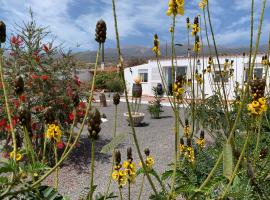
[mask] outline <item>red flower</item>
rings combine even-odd
[[[7,122],[6,119],[1,119],[0,122],[0,127],[2,127],[6,126]]]
[[[20,104],[19,100],[17,99],[15,99],[12,101],[16,108],[18,108]]]
[[[23,44],[23,40],[22,39],[18,34],[17,37],[13,35],[12,37],[11,35],[10,41],[11,45],[19,46]]]
[[[41,75],[41,79],[44,81],[48,80],[48,76],[46,75]]]
[[[43,50],[48,54],[50,50],[48,46],[49,45],[43,44]]]
[[[74,114],[72,113],[70,113],[69,116],[70,121],[73,121],[74,119]]]
[[[77,111],[77,115],[79,118],[84,116],[85,115],[85,111]]]
[[[82,81],[80,81],[78,76],[75,75],[74,78],[76,79],[74,79],[76,86],[77,84],[80,88],[81,82]]]
[[[78,108],[86,108],[86,106],[85,102],[81,101],[78,105]]]
[[[40,55],[39,57],[38,52],[34,52],[33,56],[37,63],[40,63]]]
[[[65,144],[61,141],[57,143],[57,148],[59,149],[63,149],[65,146]]]
[[[31,126],[33,131],[37,130],[37,123],[32,123],[32,125]]]
[[[21,95],[20,97],[19,95],[19,99],[23,102],[25,102],[26,97],[23,95]]]
[[[31,77],[33,79],[38,79],[40,77],[38,75],[34,74],[32,74]]]

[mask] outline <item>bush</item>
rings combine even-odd
[[[115,72],[111,72],[109,73],[107,72],[103,72],[105,73],[101,73],[97,74],[96,79],[96,89],[103,89],[107,90],[111,92],[122,92],[123,90],[123,84],[122,86],[121,81],[119,75]]]

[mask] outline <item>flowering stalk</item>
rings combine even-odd
[[[55,177],[55,189],[58,190],[58,186],[59,172],[59,167],[56,168]],[[56,143],[54,143],[54,149],[55,163],[59,162],[58,161],[58,157]]]
[[[5,106],[8,117],[9,122],[10,126],[10,128],[12,136],[13,145],[14,157],[13,156],[14,162],[16,162],[17,146],[16,138],[13,125],[12,122],[11,114],[9,105],[8,100],[8,96],[5,83],[3,72],[3,52],[5,50],[1,48],[1,42],[0,45],[0,72],[1,82],[3,90],[5,102]]]
[[[113,151],[112,162],[111,171],[109,179],[109,182],[107,187],[106,192],[104,196],[104,199],[106,199],[109,192],[110,187],[112,179],[111,180],[111,175],[113,172],[115,161],[114,155],[115,153],[115,148]],[[114,127],[113,138],[117,137],[116,136],[117,124],[117,110],[118,106],[116,105],[115,106],[114,122]]]
[[[266,2],[266,0],[264,0],[262,7],[262,10],[260,18],[256,43],[256,47],[254,53],[253,61],[251,67],[251,71],[253,71],[254,63],[255,65],[256,55],[258,51],[259,43],[261,34],[261,30],[262,26],[264,13]],[[222,151],[217,160],[214,166],[211,171],[208,175],[204,182],[203,182],[199,188],[199,191],[203,189],[202,188],[206,186],[206,185],[209,181],[213,175],[218,166],[222,159],[223,151]],[[243,108],[243,103],[241,103],[235,120],[234,119],[234,123],[230,131],[230,133],[227,140],[227,144],[231,139],[236,128],[236,124],[237,124],[240,118],[240,114]],[[241,95],[242,98],[240,99],[245,99],[246,96],[248,92],[248,85],[247,85]],[[251,74],[249,74],[248,78],[248,82],[249,82],[251,78]],[[252,9],[254,6],[254,0],[252,0]],[[253,28],[251,28],[251,33],[253,30]],[[250,11],[253,13],[254,11],[255,10]],[[251,27],[253,27],[253,24],[251,24]],[[252,48],[252,45],[251,46]]]
[[[114,23],[116,35],[117,46],[118,52],[118,56],[120,68],[120,74],[123,82],[125,94],[125,98],[127,106],[130,123],[132,131],[132,134],[137,151],[141,162],[142,162],[143,169],[146,169],[146,166],[141,153],[137,137],[134,126],[134,124],[131,112],[130,104],[128,99],[127,88],[124,75],[124,71],[123,70],[124,68],[122,55],[120,47],[120,43],[118,29],[116,11],[115,4],[115,0],[112,0],[112,6],[114,18]],[[151,187],[155,194],[156,195],[158,194],[154,184],[148,172],[146,170],[146,175]]]
[[[95,139],[91,139],[91,169],[90,174],[91,174],[90,178],[91,176],[90,183],[90,189],[89,200],[92,200],[93,199],[94,187],[94,163],[95,159],[94,161],[95,153]]]

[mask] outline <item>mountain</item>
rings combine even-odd
[[[149,59],[154,58],[154,55],[151,47],[135,46],[127,46],[123,48],[121,48],[124,60],[128,62],[130,61],[141,60],[145,60]],[[89,63],[94,63],[95,61],[96,55],[96,51],[83,51],[85,52],[80,52],[74,53],[74,55],[77,60]],[[242,54],[245,52],[247,55],[249,51],[249,47],[232,47],[234,48],[224,47],[220,46],[218,49],[219,54]],[[111,48],[107,48],[109,49],[105,49],[104,54],[106,64],[107,63],[113,63],[113,64],[117,63],[117,49]],[[160,46],[161,56],[165,58],[167,53],[168,58],[171,54],[171,50],[170,44],[167,45],[163,44]],[[183,56],[187,55],[188,46],[187,45],[184,45],[180,46],[175,46],[176,54],[178,56]],[[259,47],[259,52],[266,52],[267,50],[267,45],[263,45]],[[204,47],[204,54],[208,56],[209,52],[208,47]],[[211,48],[212,54],[214,54],[214,48],[213,46],[209,47]]]

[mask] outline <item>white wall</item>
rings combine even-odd
[[[143,95],[153,95],[152,91],[152,87],[157,85],[157,83],[161,83],[161,81],[156,60],[149,60],[147,64],[140,65],[125,69],[125,77],[128,89],[131,95],[131,90],[134,78],[138,76],[138,71],[141,69],[148,69],[148,83],[142,83]],[[229,61],[234,60],[233,68],[234,70],[234,74],[225,85],[226,95],[229,100],[234,99],[234,89],[236,81],[242,84],[244,75],[244,63],[248,63],[249,59],[248,56],[243,57],[242,55],[235,55],[231,56],[219,56],[220,64],[225,64],[225,59],[229,59]],[[221,83],[214,83],[213,78],[213,73],[205,73],[205,92],[207,95],[207,97],[213,95],[213,90],[217,89],[217,87],[221,87]],[[190,60],[186,58],[178,58],[175,62],[175,66],[187,66],[187,74],[188,78],[191,78],[190,65]],[[208,57],[203,58],[199,57],[201,65],[198,68],[199,73],[202,73],[203,69],[203,62],[205,70],[208,65]],[[164,59],[160,61],[162,67],[164,68],[172,65],[170,59]],[[263,55],[258,55],[255,63],[261,64],[261,59]],[[191,63],[192,68],[194,65],[194,61],[192,58]],[[214,64],[218,64],[215,58],[213,58]],[[219,71],[218,66],[215,71]],[[133,71],[131,75],[130,69]],[[269,72],[267,76],[269,78]],[[266,88],[269,90],[269,87]],[[268,84],[268,79],[267,82]]]

